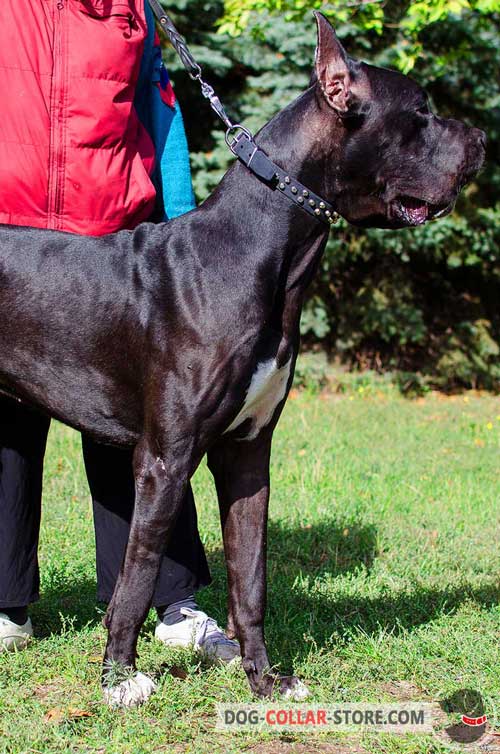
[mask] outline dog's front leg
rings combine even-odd
[[[225,439],[217,444],[208,454],[208,462],[216,483],[220,509],[229,588],[229,609],[230,623],[241,645],[242,663],[253,691],[260,696],[270,696],[275,688],[289,698],[297,700],[303,699],[309,694],[306,688],[295,676],[280,676],[271,672],[264,637],[264,623],[266,604],[266,547],[269,489],[269,471],[271,440],[271,432],[264,437],[248,442]]]
[[[134,471],[136,483],[136,500],[126,553],[113,596],[106,615],[105,623],[109,631],[103,667],[103,688],[106,701],[113,706],[135,706],[146,700],[155,691],[155,685],[148,677],[135,671],[136,646],[139,633],[150,606],[163,552],[185,496],[188,479],[186,460],[189,456],[189,449],[177,450],[175,457],[169,455],[160,457],[150,451],[148,443],[142,443],[137,447],[134,457]]]

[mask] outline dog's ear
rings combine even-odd
[[[351,78],[347,54],[338,39],[333,28],[324,15],[315,10],[314,14],[317,24],[317,44],[315,60],[315,72],[322,93],[329,105],[341,115],[348,112],[351,93]]]

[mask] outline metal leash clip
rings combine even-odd
[[[202,95],[207,99],[208,99],[211,107],[220,119],[221,119],[228,129],[231,129],[233,126],[232,122],[226,112],[219,98],[215,93],[213,87],[203,80],[200,75],[195,77],[200,83]]]

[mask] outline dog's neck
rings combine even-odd
[[[213,214],[209,227],[231,229],[223,236],[231,238],[234,244],[231,248],[224,249],[224,241],[219,239],[220,255],[226,254],[233,259],[247,288],[252,287],[252,273],[261,293],[261,299],[273,304],[270,317],[280,329],[289,331],[297,326],[304,293],[321,257],[328,235],[328,227],[280,194],[260,181],[245,167],[237,162],[228,172],[217,189],[202,206],[202,210]],[[336,139],[334,118],[323,112],[314,87],[312,87],[268,123],[255,139],[273,161],[313,191],[334,203],[335,197],[327,195],[327,170],[335,151]],[[325,122],[329,131],[325,133]]]

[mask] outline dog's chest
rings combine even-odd
[[[251,419],[252,421],[249,431],[242,439],[251,440],[255,438],[263,427],[270,422],[278,405],[285,396],[291,368],[291,358],[283,367],[278,367],[275,359],[271,359],[259,364],[253,375],[242,407],[235,419],[225,431],[226,433],[236,429],[246,420]]]

